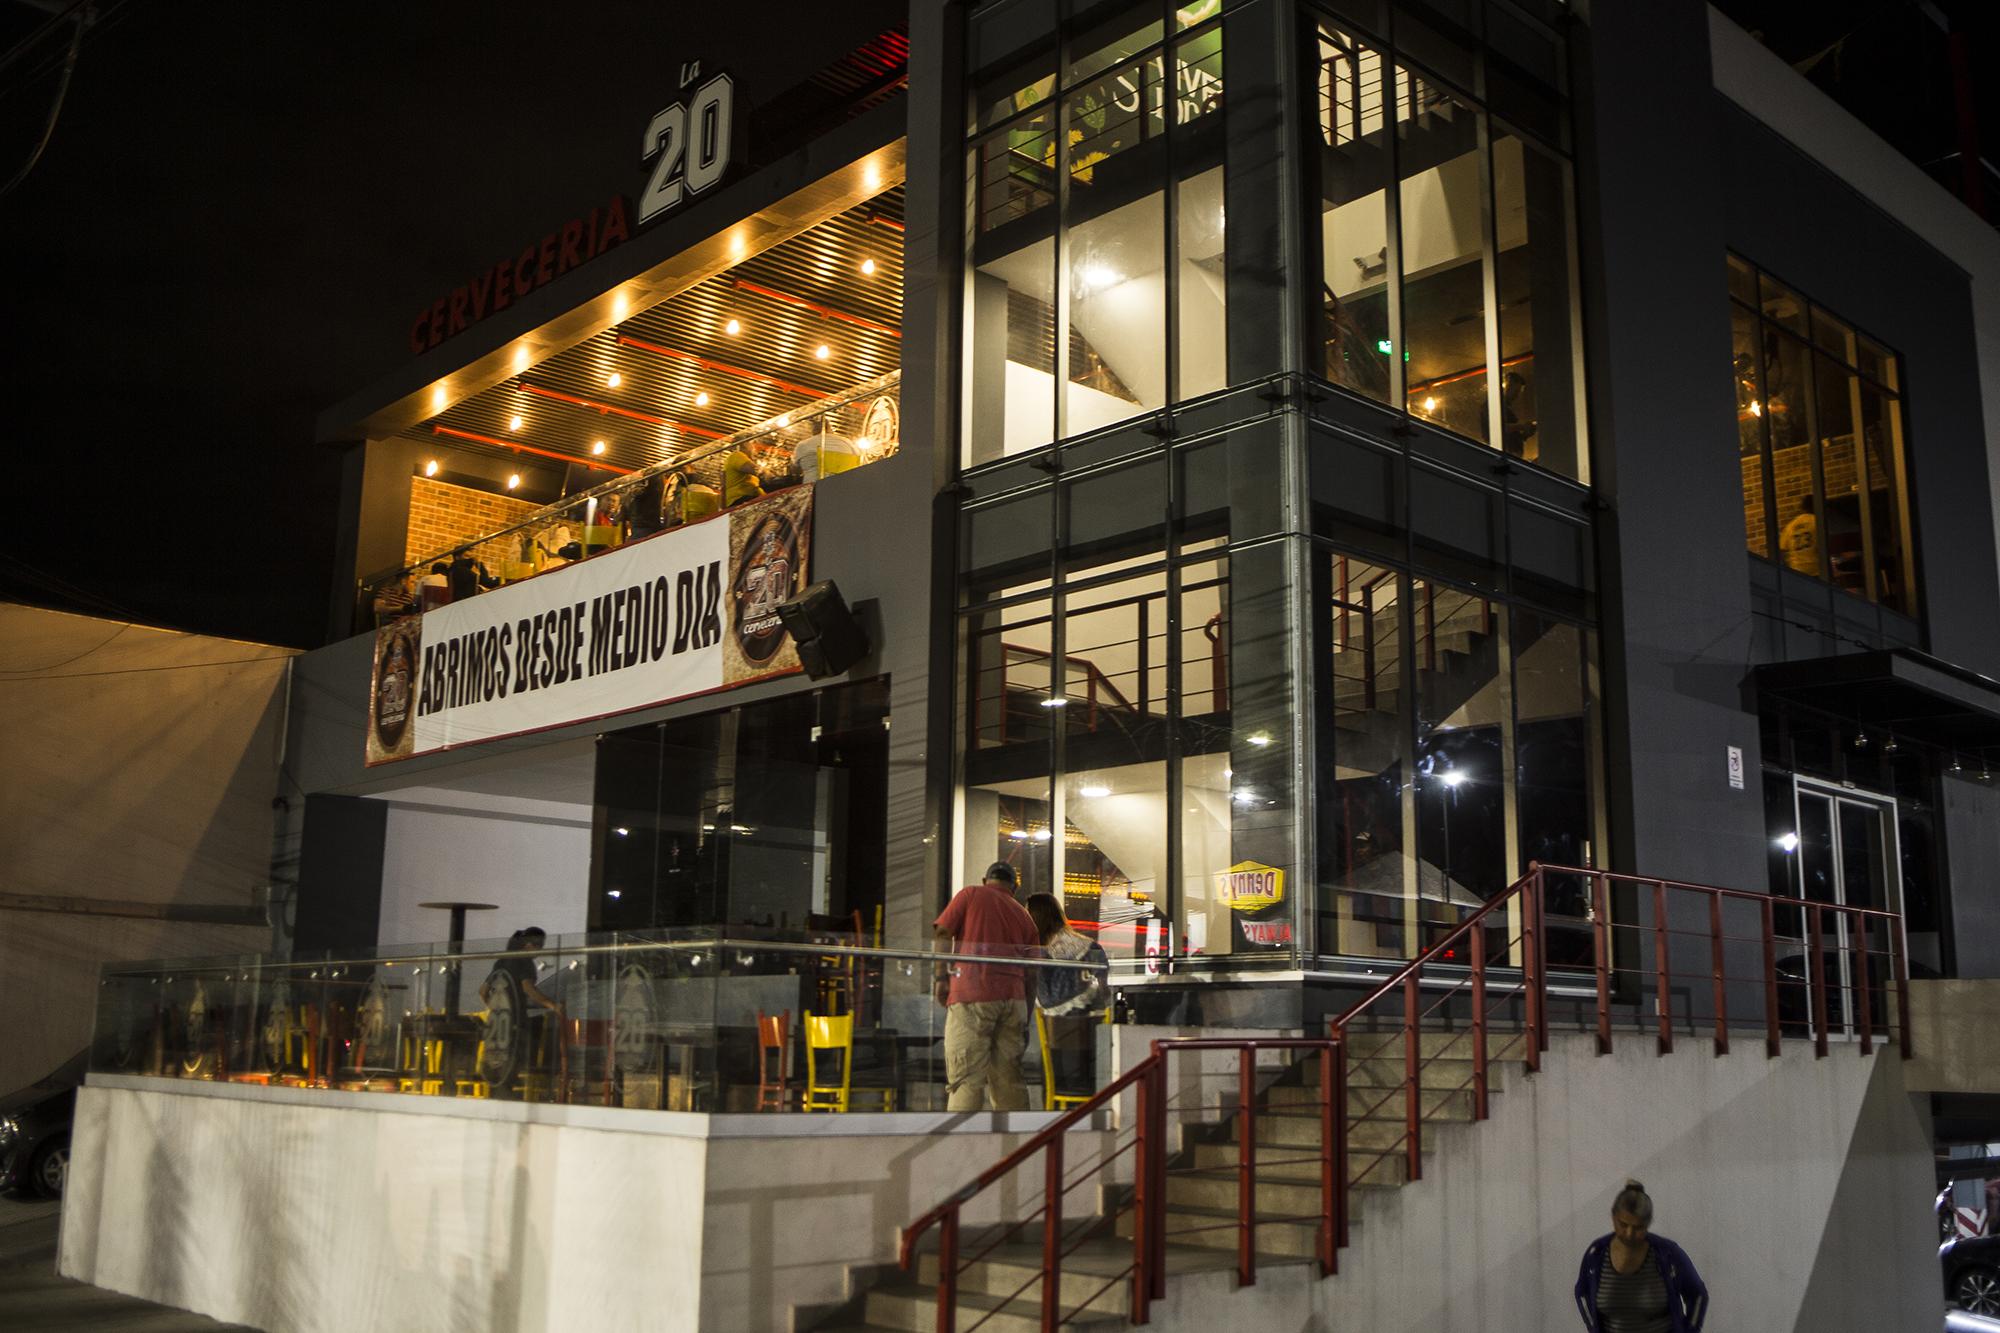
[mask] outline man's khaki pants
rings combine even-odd
[[[1020,999],[950,1004],[947,1013],[944,1040],[949,1112],[986,1110],[988,1097],[993,1110],[1027,1110],[1027,1097],[1021,1074],[1021,1059],[1025,1042],[1026,1006]]]

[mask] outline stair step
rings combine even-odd
[[[1350,1089],[1365,1087],[1386,1088],[1402,1084],[1408,1075],[1404,1060],[1398,1055],[1395,1059],[1375,1058],[1348,1062],[1347,1079]],[[1423,1084],[1445,1088],[1468,1085],[1473,1077],[1474,1065],[1470,1058],[1430,1056],[1420,1068],[1419,1077]],[[1319,1096],[1318,1070],[1314,1069],[1299,1083],[1285,1082],[1271,1085],[1266,1091],[1266,1100],[1272,1104],[1315,1102]],[[1496,1087],[1505,1074],[1503,1067],[1523,1064],[1518,1057],[1489,1058],[1488,1067],[1489,1087]]]
[[[868,1327],[903,1333],[929,1333],[937,1327],[937,1301],[934,1287],[900,1283],[872,1288],[865,1298],[864,1317]],[[979,1321],[979,1327],[992,1333],[1042,1333],[1040,1302],[1035,1292],[1025,1293],[1023,1299],[1005,1300],[960,1287],[956,1299],[960,1326]],[[1109,1311],[1087,1310],[1069,1316],[1069,1327],[1120,1327],[1127,1323],[1125,1314]]]
[[[1130,1282],[1116,1279],[1132,1265],[1132,1245],[1108,1237],[1084,1242],[1062,1257],[1060,1300],[1065,1313],[1079,1309],[1123,1315],[1129,1312]],[[1029,1223],[1018,1233],[1032,1239],[998,1246],[960,1269],[957,1286],[961,1295],[972,1291],[991,1297],[1039,1302],[1042,1258],[1039,1224]],[[935,1288],[940,1266],[935,1251],[920,1255],[915,1279],[922,1285]],[[982,1252],[976,1245],[961,1251],[965,1257]],[[1079,1219],[1065,1226],[1066,1234],[1083,1222]]]
[[[1261,1109],[1257,1116],[1258,1142],[1298,1145],[1318,1143],[1322,1131],[1318,1113],[1293,1103]],[[1366,1120],[1383,1120],[1403,1123],[1407,1094],[1402,1088],[1350,1087],[1347,1096],[1347,1115],[1350,1128]],[[1468,1122],[1473,1119],[1473,1094],[1471,1088],[1423,1088],[1420,1095],[1421,1116],[1425,1121]],[[1230,1138],[1239,1136],[1240,1117],[1231,1117]]]
[[[1397,1031],[1353,1032],[1344,1041],[1350,1071],[1360,1062],[1386,1060],[1400,1063],[1404,1058],[1404,1033]],[[1435,1056],[1471,1061],[1474,1037],[1470,1029],[1461,1028],[1454,1030],[1427,1030],[1419,1033],[1418,1047],[1422,1058]],[[1525,1060],[1525,1035],[1518,1030],[1489,1030],[1487,1036],[1488,1060],[1518,1062]],[[1317,1070],[1318,1053],[1313,1052],[1302,1058],[1299,1065]]]
[[[1166,1238],[1170,1249],[1195,1248],[1223,1251],[1227,1255],[1234,1255],[1239,1239],[1236,1210],[1188,1207],[1170,1203],[1165,1212]],[[1276,1220],[1290,1215],[1260,1209],[1255,1241],[1261,1264],[1267,1255],[1279,1260],[1308,1260],[1316,1258],[1317,1218],[1302,1222]],[[1130,1239],[1135,1218],[1129,1212],[1118,1220],[1118,1235]],[[1350,1234],[1360,1225],[1357,1218],[1350,1221]],[[1166,1269],[1170,1275],[1176,1271],[1171,1259]]]
[[[1267,1179],[1316,1184],[1320,1176],[1316,1144],[1309,1147],[1261,1143],[1256,1172],[1260,1181]],[[1370,1134],[1366,1142],[1358,1142],[1351,1134],[1348,1147],[1351,1183],[1371,1158],[1391,1150],[1401,1157],[1404,1128],[1401,1122],[1367,1122],[1381,1132]],[[1199,1144],[1194,1150],[1193,1165],[1205,1169],[1235,1169],[1238,1163],[1238,1146],[1232,1143]],[[1428,1152],[1437,1147],[1435,1127],[1425,1127],[1422,1138],[1423,1148]],[[1394,1183],[1402,1183],[1399,1175]]]
[[[1224,1211],[1233,1216],[1238,1205],[1238,1181],[1234,1171],[1217,1170],[1204,1174],[1168,1174],[1167,1195],[1168,1206]],[[1308,1182],[1257,1172],[1257,1203],[1259,1211],[1282,1216],[1315,1215],[1321,1206],[1320,1187],[1316,1178]],[[1377,1162],[1373,1152],[1350,1162],[1350,1189],[1388,1189],[1400,1186],[1406,1164],[1400,1153],[1390,1154]]]

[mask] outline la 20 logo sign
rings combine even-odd
[[[717,184],[729,168],[732,153],[734,85],[728,73],[717,73],[701,84],[687,101],[674,103],[653,116],[645,131],[641,160],[654,163],[638,205],[637,220],[643,224]],[[683,88],[700,79],[700,62],[690,62],[682,67]]]

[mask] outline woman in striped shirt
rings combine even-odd
[[[1687,1254],[1670,1239],[1650,1234],[1653,1204],[1640,1181],[1627,1179],[1612,1208],[1613,1232],[1591,1243],[1584,1254],[1575,1291],[1579,1313],[1590,1333],[1700,1333],[1707,1312],[1708,1293]]]

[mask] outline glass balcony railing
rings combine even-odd
[[[781,938],[736,931],[699,937],[664,932],[554,938],[531,948],[470,942],[285,960],[252,957],[109,965],[102,972],[90,1064],[91,1072],[259,1085],[701,1112],[947,1110],[944,1038],[946,1011],[933,992],[936,970],[1003,969],[1054,1009],[1071,996],[1074,1009],[1045,1019],[1038,1004],[1026,1005],[1020,1075],[1027,1109],[1048,1107],[1051,1080],[1058,1095],[1089,1094],[1109,1065],[1104,1019],[1112,999],[1105,968],[1044,958],[1002,958],[865,947],[843,942],[847,933]]]
[[[470,534],[360,582],[357,630],[581,561],[655,533],[695,522],[781,489],[820,480],[895,455],[899,444],[899,370],[707,445],[694,454],[633,472],[535,510],[498,529]]]

